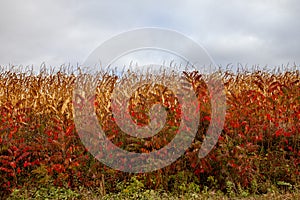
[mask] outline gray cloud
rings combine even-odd
[[[52,66],[58,66],[65,63],[74,65],[82,63],[95,48],[110,37],[121,32],[135,28],[149,26],[163,27],[180,31],[203,45],[214,59],[217,64],[240,63],[249,65],[258,64],[263,66],[267,64],[272,66],[296,62],[300,63],[300,38],[299,34],[300,30],[299,14],[300,4],[297,0],[275,1],[268,0],[264,1],[255,0],[249,1],[216,1],[198,1],[194,0],[180,1],[139,1],[135,0],[125,1],[62,1],[54,0],[38,1],[30,0],[24,1],[10,0],[2,0],[0,4],[0,65],[18,64],[39,66],[43,62]]]

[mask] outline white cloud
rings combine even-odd
[[[300,63],[300,38],[299,34],[300,30],[299,14],[300,4],[298,0],[274,1],[269,0],[263,1],[256,0],[248,1],[239,1],[235,0],[223,1],[219,0],[211,1],[207,0],[203,1],[192,0],[182,1],[174,1],[170,0],[162,1],[139,1],[135,0],[123,1],[69,1],[50,0],[40,1],[29,0],[25,1],[10,0],[2,0],[0,4],[0,65],[17,64],[38,66],[43,62],[49,65],[56,66],[66,63],[76,64],[82,63],[95,48],[110,37],[121,32],[135,28],[149,26],[163,27],[179,31],[200,43],[206,48],[217,64],[242,63],[250,65],[254,64],[267,65],[278,65],[296,62]]]

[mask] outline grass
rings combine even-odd
[[[270,188],[268,193],[264,194],[249,194],[245,195],[245,193],[229,195],[224,193],[220,191],[216,191],[210,190],[206,191],[194,192],[190,191],[183,194],[173,194],[165,191],[149,190],[137,191],[133,192],[125,189],[121,192],[117,193],[112,193],[103,195],[98,191],[81,188],[78,190],[73,191],[69,189],[65,189],[54,187],[53,186],[48,188],[43,188],[36,190],[15,190],[8,198],[8,200],[31,199],[71,199],[94,200],[102,199],[105,200],[123,200],[130,199],[161,200],[181,200],[185,199],[198,200],[227,200],[231,199],[254,200],[268,200],[270,199],[279,200],[291,199],[295,200],[300,199],[300,193],[298,190],[290,191],[280,190],[275,187]]]

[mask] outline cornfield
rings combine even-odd
[[[170,191],[171,178],[179,172],[184,172],[203,187],[207,182],[207,177],[212,177],[219,182],[218,187],[222,190],[226,190],[226,182],[230,181],[242,187],[251,189],[251,185],[255,182],[259,185],[258,189],[251,192],[265,192],[267,187],[266,183],[282,181],[295,185],[300,185],[300,72],[298,67],[295,71],[272,73],[265,71],[240,72],[236,75],[230,71],[218,72],[225,87],[227,109],[225,124],[217,144],[209,154],[203,159],[198,159],[198,153],[211,119],[210,93],[205,83],[207,78],[198,72],[184,72],[181,76],[190,83],[198,99],[200,114],[198,130],[195,138],[191,146],[180,159],[169,166],[154,172],[138,175],[147,188],[163,188]],[[80,140],[74,124],[74,103],[78,100],[73,98],[73,91],[77,76],[72,73],[65,73],[63,69],[55,73],[42,72],[36,75],[32,71],[22,72],[2,69],[0,73],[0,108],[1,112],[0,137],[0,172],[1,176],[0,185],[0,193],[8,193],[18,187],[34,187],[40,185],[53,184],[73,188],[81,186],[94,188],[101,187],[103,193],[115,191],[113,184],[118,180],[125,180],[133,175],[117,171],[103,165],[90,155]],[[108,138],[116,145],[128,151],[147,153],[161,148],[173,139],[180,123],[180,105],[173,91],[161,84],[145,84],[134,91],[132,95],[127,95],[132,88],[123,88],[123,94],[129,98],[129,111],[132,119],[139,125],[146,125],[150,123],[150,118],[147,114],[154,104],[162,104],[167,112],[166,123],[160,133],[150,138],[137,138],[127,135],[117,126],[112,113],[111,97],[116,84],[130,81],[133,83],[149,79],[171,83],[175,75],[167,75],[163,73],[154,77],[149,74],[144,79],[136,74],[129,72],[128,76],[120,77],[106,73],[99,74],[94,98],[90,98],[93,102],[98,119]],[[88,100],[87,96],[82,95],[79,99]]]

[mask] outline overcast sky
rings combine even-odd
[[[114,1],[94,0],[90,1],[34,0],[0,0],[0,65],[33,65],[38,68],[43,61],[49,66],[59,66],[63,64],[69,64],[73,65],[82,64],[89,54],[103,42],[115,35],[128,30],[144,27],[158,27],[176,30],[191,38],[204,46],[214,60],[216,64],[224,66],[232,62],[234,67],[239,63],[250,66],[257,64],[263,66],[267,65],[274,66],[300,64],[300,0],[253,0],[249,1],[233,0],[201,0],[187,0],[183,1],[167,0],[163,1],[147,0],[125,0]]]

